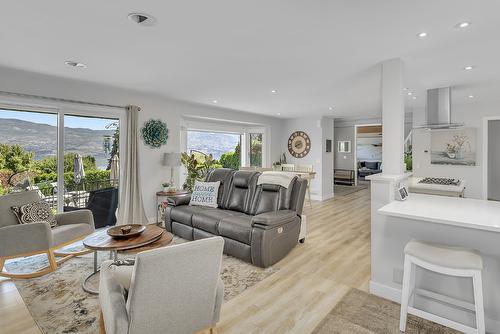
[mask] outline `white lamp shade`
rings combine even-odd
[[[166,166],[174,167],[182,165],[181,164],[181,154],[179,153],[175,153],[171,152],[169,153],[165,153],[163,157],[163,165]]]

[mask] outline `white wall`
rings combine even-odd
[[[169,151],[180,152],[180,130],[181,118],[186,115],[261,124],[268,125],[270,130],[271,150],[271,161],[277,160],[282,151],[281,120],[276,118],[209,106],[186,103],[167,99],[158,96],[87,82],[66,79],[7,68],[0,67],[0,90],[22,93],[109,104],[124,105],[131,104],[141,106],[140,123],[152,118],[160,119],[166,123],[169,129],[169,139],[167,144],[159,149],[151,149],[141,143],[139,153],[141,178],[143,189],[143,197],[147,215],[151,222],[155,219],[155,192],[161,189],[161,182],[169,179],[169,170],[161,165],[162,154]],[[5,98],[1,94],[0,101]],[[77,69],[74,76],[78,75]],[[41,101],[46,104],[51,102]]]
[[[322,192],[321,196],[323,200],[333,197],[333,186],[334,156],[333,152],[334,146],[332,148],[332,152],[326,153],[326,140],[332,140],[332,146],[333,146],[334,132],[334,120],[330,118],[323,117],[321,120],[322,134]]]
[[[488,122],[488,191],[488,199],[500,201],[500,120],[492,120]]]
[[[326,139],[333,139],[333,119],[319,117],[304,117],[284,120],[282,130],[282,152],[285,152],[288,163],[292,163],[298,165],[312,165],[316,174],[315,178],[311,183],[311,196],[317,200],[324,200],[333,196],[333,186],[327,184],[331,181],[333,185],[333,154],[324,153],[325,148]],[[289,136],[296,131],[304,131],[310,137],[311,143],[311,149],[308,155],[302,158],[294,158],[288,151],[287,145]],[[323,176],[325,178],[323,184]]]
[[[341,169],[354,170],[354,165],[355,141],[355,126],[351,125],[346,127],[344,126],[339,126],[338,127],[336,123],[335,132],[335,140],[333,149],[335,153],[335,169]],[[338,141],[351,141],[351,152],[345,153],[338,152]]]
[[[475,127],[477,130],[477,146],[476,150],[477,154],[477,165],[473,167],[469,166],[457,166],[435,165],[430,165],[430,153],[424,153],[425,149],[430,152],[430,131],[422,129],[414,130],[413,135],[413,171],[415,176],[422,177],[449,177],[462,179],[466,181],[467,185],[465,193],[466,197],[477,198],[483,198],[483,156],[484,152],[483,145],[483,126],[484,116],[500,116],[500,106],[494,103],[488,104],[483,104],[476,102],[463,105],[452,105],[452,122],[463,122],[468,127]],[[415,119],[420,121],[425,118],[418,115]],[[422,109],[417,112],[424,113]]]

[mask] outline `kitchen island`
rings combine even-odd
[[[400,302],[401,286],[404,256],[403,250],[408,241],[413,239],[453,246],[471,248],[480,251],[484,261],[483,280],[484,302],[487,332],[492,333],[500,333],[500,202],[419,194],[411,194],[406,201],[395,201],[390,198],[385,202],[372,198],[372,276],[370,284],[370,291],[379,296]],[[473,301],[472,283],[470,279],[449,277],[429,272],[419,268],[417,272],[416,280],[418,288],[457,299],[469,301]],[[415,297],[415,304],[419,307],[469,325],[474,326],[474,314],[462,308],[455,308],[427,296]]]

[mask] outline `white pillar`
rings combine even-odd
[[[383,164],[383,174],[399,175],[404,173],[404,119],[405,115],[404,108],[403,81],[403,61],[399,58],[395,58],[382,63],[382,112],[383,134],[382,156]]]

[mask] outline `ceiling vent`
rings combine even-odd
[[[155,21],[153,17],[147,14],[141,13],[132,13],[128,15],[129,20],[130,20],[135,23],[142,26],[150,26],[154,25]]]

